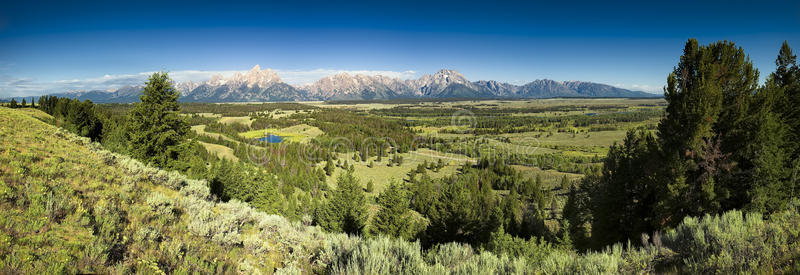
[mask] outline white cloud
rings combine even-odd
[[[642,91],[650,93],[659,94],[663,92],[663,86],[650,85],[646,84],[623,84],[617,83],[619,84],[614,84],[613,86],[620,88],[639,91]]]
[[[418,76],[418,72],[411,70],[403,71],[399,72],[395,71],[367,70],[346,70],[324,69],[317,69],[306,71],[296,70],[275,70],[278,75],[280,76],[283,81],[293,85],[300,85],[313,83],[315,81],[330,75],[338,74],[342,73],[372,75],[372,76],[381,75],[389,77],[404,79],[414,78]]]
[[[65,79],[53,81],[42,81],[28,77],[17,77],[6,75],[0,75],[0,98],[27,96],[35,96],[46,94],[73,91],[104,90],[113,90],[130,85],[142,85],[153,72],[139,72],[141,73],[112,75],[108,74],[99,77],[80,79]],[[400,72],[373,70],[347,70],[325,69],[316,69],[314,70],[274,70],[284,82],[294,85],[308,84],[326,76],[341,73],[375,75],[381,75],[405,79],[416,77],[417,71],[404,71]],[[177,82],[193,81],[198,82],[206,81],[214,75],[218,74],[229,77],[239,72],[246,74],[247,70],[208,71],[192,70],[184,70],[182,71],[169,71],[170,77]]]

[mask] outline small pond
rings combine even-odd
[[[270,134],[266,136],[261,138],[255,139],[262,142],[275,143],[279,143],[283,141],[283,137],[281,136],[279,136]]]

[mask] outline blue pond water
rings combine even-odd
[[[275,135],[270,134],[265,137],[259,138],[257,140],[262,142],[275,143],[279,143],[283,141],[283,137]]]

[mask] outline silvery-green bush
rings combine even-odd
[[[783,272],[782,268],[790,268],[790,263],[800,255],[800,244],[798,238],[800,234],[800,213],[798,213],[799,200],[793,200],[787,210],[773,214],[769,219],[765,220],[761,214],[755,213],[746,213],[736,210],[727,212],[721,215],[707,215],[702,218],[687,217],[680,225],[664,234],[664,245],[675,251],[687,270],[692,272],[713,273],[717,272],[730,273],[746,273],[755,271],[768,273]]]

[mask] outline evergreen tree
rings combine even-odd
[[[427,244],[448,242],[453,241],[474,244],[479,244],[487,241],[491,232],[495,231],[502,225],[503,213],[498,203],[498,199],[491,187],[491,182],[485,182],[480,179],[480,171],[476,169],[455,177],[440,179],[440,191],[432,197],[422,199],[431,202],[431,206],[416,209],[422,214],[429,219],[430,223],[423,238],[423,243]]]
[[[374,184],[372,180],[369,180],[366,186],[366,192],[370,193],[374,191]]]
[[[99,118],[96,116],[93,103],[88,100],[81,102],[76,99],[74,99],[69,102],[67,109],[66,124],[64,127],[81,136],[88,137],[97,142],[101,137],[103,129],[103,125]]]
[[[23,98],[22,97],[21,108],[26,108],[27,106],[26,100],[27,99]]]
[[[18,108],[18,105],[15,99],[13,98],[12,98],[9,105],[10,108]]]
[[[378,196],[377,200],[378,204],[381,208],[375,215],[371,223],[370,232],[373,235],[379,235],[379,234],[406,239],[413,239],[415,232],[415,223],[409,208],[410,202],[410,197],[408,191],[399,183],[392,181],[386,189]]]
[[[49,110],[46,109],[46,104],[48,96],[40,96],[38,100],[39,109],[47,113],[49,113]]]
[[[748,134],[742,126],[746,122],[749,106],[757,85],[758,73],[742,49],[727,41],[714,43],[700,47],[695,39],[689,39],[677,68],[668,76],[665,97],[668,103],[665,117],[659,125],[659,137],[663,153],[665,174],[659,177],[665,180],[666,196],[661,211],[669,224],[674,225],[687,215],[696,216],[708,213],[714,213],[740,203],[742,194],[746,191],[741,189],[742,184],[737,181],[738,177],[730,177],[733,162],[748,159],[746,154],[732,152],[746,144]]]
[[[362,234],[366,225],[368,215],[368,211],[365,194],[357,178],[350,172],[341,173],[337,179],[337,188],[334,190],[330,199],[317,213],[317,223],[323,228],[330,232],[342,232],[350,234]]]
[[[778,100],[781,100],[781,93],[773,78],[768,80],[765,86],[756,95],[755,101],[757,108],[747,124],[748,130],[751,134],[745,146],[739,150],[751,158],[739,164],[751,172],[742,174],[745,182],[750,186],[744,195],[745,205],[748,210],[764,213],[770,213],[782,209],[790,198],[792,189],[789,185],[789,151],[787,147],[788,126],[784,124],[779,114],[773,112]]]
[[[150,77],[139,98],[141,102],[135,104],[129,115],[127,126],[129,141],[128,151],[136,158],[160,167],[166,167],[172,161],[178,159],[186,140],[186,136],[189,130],[187,122],[179,115],[180,107],[178,103],[179,92],[175,90],[167,72],[155,73]]]
[[[522,231],[524,210],[523,209],[522,199],[519,195],[515,190],[511,190],[508,196],[505,197],[502,204],[504,217],[503,222],[503,226],[504,230],[513,234],[518,234]]]
[[[772,74],[773,84],[772,91],[778,94],[778,98],[775,103],[774,110],[786,124],[788,126],[787,133],[787,148],[789,151],[791,160],[800,158],[800,107],[800,74],[800,70],[797,65],[796,58],[791,49],[786,41],[784,41],[775,62],[777,67],[775,73]]]
[[[594,184],[588,183],[593,189],[588,191],[591,195],[591,215],[594,219],[591,229],[592,240],[597,248],[613,243],[637,237],[642,232],[650,232],[659,226],[658,221],[654,208],[658,201],[658,187],[655,183],[653,175],[661,167],[657,160],[658,154],[657,142],[654,136],[644,129],[629,130],[622,144],[612,146],[604,163],[604,168],[601,175]],[[582,220],[575,220],[577,226]]]
[[[588,174],[582,180],[580,185],[570,187],[567,200],[562,211],[563,220],[568,222],[567,229],[575,248],[581,249],[585,249],[589,247],[589,233],[592,221],[591,208],[591,197],[590,190],[595,190],[600,178],[598,174]]]
[[[332,176],[333,173],[335,169],[335,168],[332,158],[331,160],[330,156],[326,162],[326,164],[324,167],[325,174],[328,176]]]

